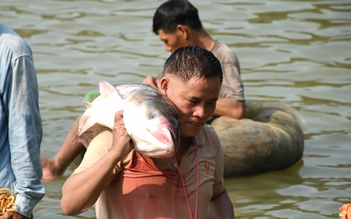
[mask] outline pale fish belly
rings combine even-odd
[[[91,140],[99,133],[107,129],[112,129],[114,122],[114,116],[117,111],[123,110],[123,116],[126,129],[128,133],[132,138],[134,149],[143,154],[151,157],[160,158],[171,157],[175,152],[179,143],[179,133],[178,114],[172,102],[167,97],[160,93],[155,89],[149,86],[141,84],[127,84],[114,87],[106,81],[99,82],[100,95],[90,103],[86,103],[87,107],[79,122],[78,141],[88,147]]]

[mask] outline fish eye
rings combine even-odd
[[[159,115],[159,113],[150,113],[149,115],[149,119],[154,119],[158,117]]]

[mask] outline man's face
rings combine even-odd
[[[160,82],[160,88],[165,94],[172,101],[176,107],[179,115],[180,125],[180,135],[184,137],[195,137],[213,113],[215,109],[221,85],[219,77],[213,78],[192,78],[186,82],[184,82],[175,75],[171,74],[167,74]]]
[[[159,29],[157,33],[161,41],[163,41],[165,50],[173,53],[176,50],[181,47],[190,46],[186,39],[186,37],[181,31],[177,29],[174,33],[166,33],[162,30],[164,29]]]

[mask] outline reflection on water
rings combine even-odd
[[[350,155],[351,129],[350,123],[351,61],[351,2],[344,0],[305,1],[301,0],[280,1],[274,0],[261,1],[193,0],[194,5],[198,7],[204,25],[213,37],[226,43],[237,53],[241,64],[246,96],[248,100],[259,101],[282,101],[292,106],[304,116],[308,124],[305,134],[305,150],[303,160],[287,170],[243,177],[226,178],[226,185],[235,208],[237,218],[338,218],[339,208],[343,203],[351,202],[351,159]],[[32,47],[36,64],[40,89],[40,103],[44,127],[44,137],[42,147],[42,156],[52,157],[60,146],[72,123],[85,107],[81,100],[86,92],[96,90],[98,81],[105,80],[115,84],[133,82],[141,82],[145,75],[155,75],[161,71],[163,62],[170,55],[163,51],[163,45],[151,31],[151,19],[155,10],[161,2],[144,0],[104,1],[60,1],[56,0],[36,1],[5,0],[0,2],[1,12],[1,22],[13,28],[25,38]],[[72,166],[60,180],[45,183],[47,194],[37,207],[35,214],[36,218],[95,218],[93,208],[78,217],[64,217],[59,206],[62,184],[75,167]]]

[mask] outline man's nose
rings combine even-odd
[[[202,118],[206,117],[207,113],[205,106],[201,105],[197,106],[194,112],[194,115],[198,117]]]

